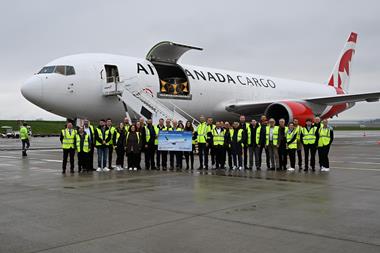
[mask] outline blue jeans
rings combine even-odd
[[[98,167],[101,168],[105,168],[107,165],[108,149],[108,147],[97,147],[98,163]]]

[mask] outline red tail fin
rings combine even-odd
[[[346,43],[338,60],[335,65],[332,73],[328,82],[328,85],[333,86],[344,91],[344,92],[348,92],[351,69],[351,64],[352,58],[355,53],[355,48],[357,40],[357,33],[352,32],[349,37]]]

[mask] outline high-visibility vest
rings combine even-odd
[[[62,143],[62,149],[67,149],[74,148],[75,146],[75,144],[76,130],[72,129],[71,131],[71,135],[69,129],[66,128],[66,129],[61,130],[63,138]]]
[[[256,132],[256,143],[258,146],[260,139],[260,134],[262,125],[259,125],[259,127],[257,127]],[[268,126],[263,126],[266,127]]]
[[[140,142],[140,132],[136,132],[138,141],[139,144]],[[129,136],[130,132],[128,132],[126,136],[126,143],[127,143]]]
[[[150,139],[150,132],[148,128],[148,126],[144,126],[145,134],[145,141],[148,143]]]
[[[83,148],[81,151],[80,142],[81,139],[79,133],[76,139],[76,147],[78,152],[84,151],[82,152],[88,153],[90,151],[89,142],[89,136],[88,134],[84,134]]]
[[[221,130],[220,133],[218,133],[216,128],[215,127],[212,131],[213,140],[213,144],[214,146],[219,145],[224,145],[225,137],[225,130],[223,129],[219,129]]]
[[[330,134],[330,128],[326,127],[328,128],[320,128],[319,130],[319,134],[318,147],[321,147],[329,145],[331,139]]]
[[[155,130],[156,136],[154,144],[157,145],[158,145],[158,137],[160,133],[160,131],[165,131],[164,129],[167,127],[163,126],[161,130],[158,124],[156,127],[155,125]]]
[[[115,133],[116,136],[115,141],[116,143],[113,144],[116,146],[120,137],[120,134],[119,130],[116,130]]]
[[[315,144],[316,138],[316,131],[317,127],[311,127],[309,131],[308,132],[307,127],[303,127],[305,128],[302,128],[303,140],[303,144]]]
[[[173,131],[173,128],[171,127],[166,127],[166,126],[161,130],[164,131]]]
[[[297,133],[295,129],[292,129],[294,130],[290,132],[289,129],[286,133],[286,137],[287,143],[292,140],[292,139]],[[287,149],[297,149],[297,138],[295,138],[294,141],[289,144],[288,145]]]
[[[198,143],[206,143],[207,137],[207,125],[204,121],[203,123],[199,124],[197,128],[197,139]]]
[[[100,128],[96,128],[98,135],[101,140],[106,140],[108,138],[110,130],[109,132],[109,129],[105,130],[105,136],[103,136],[102,130]],[[101,143],[97,140],[96,139],[96,144],[94,145],[99,146],[103,145],[103,143]],[[110,144],[108,143],[110,142],[106,143],[106,145]]]
[[[242,139],[243,129],[238,129],[237,140],[237,142],[240,142]],[[233,140],[233,136],[235,131],[235,129],[233,128],[229,130],[230,135],[230,139],[231,141]],[[240,144],[243,146],[243,143]]]
[[[192,143],[194,146],[197,142],[197,139],[192,138]],[[195,132],[196,131],[192,132],[192,136],[194,136]]]
[[[247,144],[250,145],[251,143],[251,132],[250,125],[249,123],[245,123],[245,128],[247,132]]]
[[[124,128],[125,128],[125,132],[128,132],[130,128],[130,125],[125,125]]]
[[[273,129],[273,145],[277,145],[278,143],[278,136],[279,128],[278,126],[274,126]],[[266,128],[266,145],[269,145],[270,132],[270,128],[272,127],[268,126]]]
[[[154,145],[158,145],[158,141],[159,129],[157,126],[154,126],[155,136]]]
[[[184,131],[182,128],[178,128],[174,129],[174,128],[171,130],[176,131]]]
[[[206,131],[207,129],[206,138],[209,139],[209,135],[208,134],[213,132],[211,131],[217,127],[213,124],[209,125],[207,125]]]
[[[27,127],[23,126],[21,126],[20,131],[20,138],[21,140],[25,140],[28,139],[28,131]]]
[[[110,135],[111,133],[111,138],[109,142],[108,141],[107,145],[113,145],[113,137],[116,131],[116,128],[112,126],[109,128]]]
[[[297,135],[296,139],[299,141],[300,139],[302,128],[302,127],[298,125],[298,126],[293,129],[295,130]]]
[[[150,140],[150,136],[151,138],[150,132],[148,126],[146,126],[144,127],[145,131],[145,137],[147,144]],[[159,129],[155,126],[152,126],[156,136],[155,139],[155,145],[156,143],[156,139],[157,141],[157,145],[158,143],[158,130],[157,132],[156,128]]]

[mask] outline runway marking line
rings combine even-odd
[[[345,167],[337,167],[333,166],[335,167],[331,167],[331,169],[338,169],[349,170],[353,170],[368,171],[376,171],[380,172],[380,169],[375,169],[365,168],[361,168]]]

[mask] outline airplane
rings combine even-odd
[[[283,119],[289,122],[297,118],[302,126],[308,118],[318,116],[322,118],[331,118],[354,106],[356,102],[364,101],[371,102],[379,101],[380,91],[354,94],[349,94],[349,84],[351,72],[351,64],[357,40],[357,34],[352,32],[349,36],[328,80],[324,84],[283,79],[255,74],[188,65],[177,62],[189,50],[204,50],[201,48],[165,41],[156,44],[148,53],[145,59],[109,54],[80,54],[63,57],[52,61],[25,82],[20,90],[27,100],[48,111],[70,119],[88,119],[94,121],[104,118],[120,120],[127,116],[133,119],[141,118],[153,118],[153,122],[157,122],[159,118],[175,118],[182,121],[191,120],[196,126],[201,115],[210,116],[217,120],[235,120],[242,114],[252,118],[265,114],[268,118]]]
[[[186,143],[187,139],[182,139],[170,140],[166,135],[165,138],[166,142],[171,143],[169,144],[175,145],[181,143]]]

